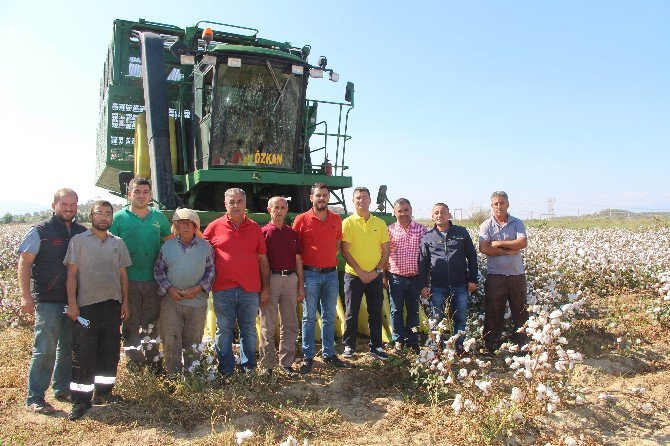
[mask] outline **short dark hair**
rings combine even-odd
[[[438,206],[442,206],[446,208],[448,210],[449,210],[449,206],[446,204],[442,202],[437,202],[439,203],[434,204],[432,208],[430,209],[432,209]]]
[[[108,201],[106,200],[97,200],[91,205],[90,212],[92,215],[94,208],[99,207],[107,207],[114,211],[113,205]]]
[[[366,192],[370,198],[370,195],[371,197],[369,189],[365,187],[356,187],[354,190],[352,195],[354,195],[358,192]]]
[[[128,190],[129,192],[136,187],[141,185],[144,186],[148,186],[150,190],[151,188],[151,183],[148,179],[141,177],[135,177],[129,181],[128,184]]]
[[[330,190],[329,188],[325,183],[321,182],[317,182],[312,185],[310,191],[310,195],[313,195],[316,189],[327,189],[330,194]]]
[[[405,198],[397,198],[393,204],[394,209],[396,205],[400,205],[407,204],[411,209],[411,204],[409,200]]]
[[[78,197],[77,193],[73,190],[69,188],[62,188],[55,192],[54,197],[53,203],[55,204],[59,202],[61,198],[62,198],[66,195],[72,194],[76,197],[78,202]]]

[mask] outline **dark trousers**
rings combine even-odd
[[[368,321],[370,333],[370,341],[369,345],[371,350],[382,346],[382,308],[384,296],[382,276],[378,275],[372,282],[366,284],[360,280],[357,276],[345,273],[344,279],[345,301],[346,306],[345,319],[345,331],[343,335],[343,341],[344,345],[355,349],[356,341],[358,333],[358,320],[359,312],[363,296],[365,293],[368,313]]]
[[[129,281],[128,293],[130,317],[123,325],[122,329],[125,354],[130,363],[141,365],[148,365],[158,370],[161,370],[161,361],[155,359],[159,354],[158,345],[155,341],[160,332],[158,328],[162,298],[158,294],[158,283],[154,280],[149,281]],[[151,339],[147,342],[143,340],[147,335]],[[149,333],[149,325],[154,325]]]
[[[107,300],[102,302],[80,307],[80,316],[90,321],[89,328],[84,328],[79,322],[73,322],[72,347],[73,356],[72,379],[70,386],[73,403],[85,403],[92,400],[93,390],[98,395],[105,395],[111,393],[115,382],[120,354],[120,310],[121,304],[116,300]]]
[[[485,283],[485,315],[483,331],[483,337],[487,350],[494,351],[500,347],[504,321],[504,317],[507,301],[510,306],[514,329],[512,336],[512,341],[518,344],[524,343],[526,338],[524,333],[517,333],[517,329],[523,326],[528,319],[526,279],[523,275],[487,275]]]

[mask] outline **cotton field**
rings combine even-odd
[[[529,228],[528,247],[523,253],[527,276],[530,319],[524,328],[529,342],[522,348],[507,342],[493,359],[482,355],[483,285],[485,258],[480,256],[480,287],[470,298],[470,311],[464,347],[469,354],[460,358],[453,347],[456,339],[449,320],[427,322],[428,335],[420,354],[397,357],[381,366],[362,359],[353,362],[351,368],[329,373],[325,367],[306,378],[298,378],[286,384],[280,379],[267,383],[245,380],[217,384],[211,339],[192,347],[202,358],[188,368],[188,376],[176,388],[176,396],[195,411],[188,422],[214,426],[216,420],[234,418],[242,406],[266,420],[255,424],[239,423],[236,429],[209,434],[218,441],[241,444],[341,444],[337,431],[347,429],[360,445],[379,434],[389,446],[410,431],[419,436],[423,430],[438,433],[443,426],[440,416],[462,429],[446,435],[444,444],[522,444],[516,440],[530,433],[544,444],[600,444],[607,435],[602,431],[614,431],[631,419],[653,440],[659,414],[664,412],[663,391],[655,401],[649,388],[657,378],[646,384],[642,373],[625,391],[597,381],[575,383],[574,377],[590,358],[583,350],[589,340],[574,336],[576,326],[588,318],[594,333],[610,337],[609,353],[617,354],[623,363],[635,364],[632,351],[641,351],[651,340],[627,334],[628,327],[618,319],[599,320],[599,305],[618,296],[630,296],[638,305],[636,318],[660,334],[670,329],[670,228],[659,226],[639,230],[594,228],[585,229]],[[0,322],[8,333],[28,332],[32,319],[21,313],[16,276],[16,250],[28,225],[0,225]],[[163,423],[165,414],[179,418],[160,381],[137,375],[123,375],[119,387],[133,403],[123,408],[151,413],[158,424]],[[607,418],[616,416],[615,404],[619,412],[628,414],[619,422],[582,433],[587,416],[567,424],[575,428],[555,431],[536,421],[570,416],[571,411],[602,406]],[[390,384],[369,390],[358,383],[374,372],[381,384],[388,375]],[[667,357],[651,355],[645,370],[667,370]],[[342,416],[354,407],[357,415],[369,413],[372,421],[361,424]],[[21,436],[24,430],[21,416],[6,418]],[[375,419],[377,409],[367,411],[372,401],[383,405],[384,417]],[[16,386],[17,402],[23,398],[22,376]],[[378,433],[389,428],[384,419],[396,421],[386,437]],[[118,416],[121,423],[135,423],[135,416]],[[329,388],[345,390],[320,397]],[[254,391],[247,394],[243,388],[253,382]],[[169,443],[170,435],[154,440]],[[470,229],[473,240],[477,240],[476,228]],[[416,444],[431,443],[425,437]],[[628,308],[617,308],[624,315]],[[371,425],[376,431],[366,434]]]

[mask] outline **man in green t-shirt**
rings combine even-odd
[[[136,176],[128,183],[128,197],[130,204],[114,214],[113,222],[110,228],[111,233],[122,238],[128,248],[133,265],[128,267],[130,318],[122,324],[122,333],[125,353],[131,363],[139,366],[148,365],[157,373],[161,368],[157,341],[161,299],[158,293],[158,286],[154,278],[153,268],[159,252],[162,240],[172,239],[171,228],[166,216],[149,206],[152,197],[150,181]]]

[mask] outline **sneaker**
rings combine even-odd
[[[34,413],[44,415],[49,415],[54,414],[55,410],[52,405],[45,401],[44,398],[41,398],[26,407]]]
[[[282,366],[283,371],[284,371],[289,378],[295,377],[298,374],[292,367],[288,366]]]
[[[71,393],[68,391],[62,391],[54,394],[54,398],[58,401],[62,402],[71,403],[72,401],[71,397]]]
[[[402,354],[404,346],[405,345],[401,342],[395,342],[394,347],[394,352],[397,354]]]
[[[299,373],[304,374],[306,374],[310,372],[312,368],[313,364],[313,358],[305,358],[302,362],[299,369]]]
[[[345,347],[342,356],[346,358],[352,358],[354,355],[354,350],[352,347],[346,346]]]
[[[407,346],[412,350],[413,354],[414,353],[418,355],[419,354],[421,349],[420,348],[418,344],[412,344]]]
[[[88,409],[92,407],[91,401],[83,403],[78,403],[74,404],[71,411],[68,416],[68,419],[72,421],[76,420],[82,417],[86,413]]]
[[[341,360],[339,358],[336,354],[332,356],[324,358],[324,363],[333,366],[337,368],[345,368],[346,364]]]
[[[377,359],[384,361],[388,359],[388,356],[384,351],[382,347],[377,347],[370,350],[370,355]]]

